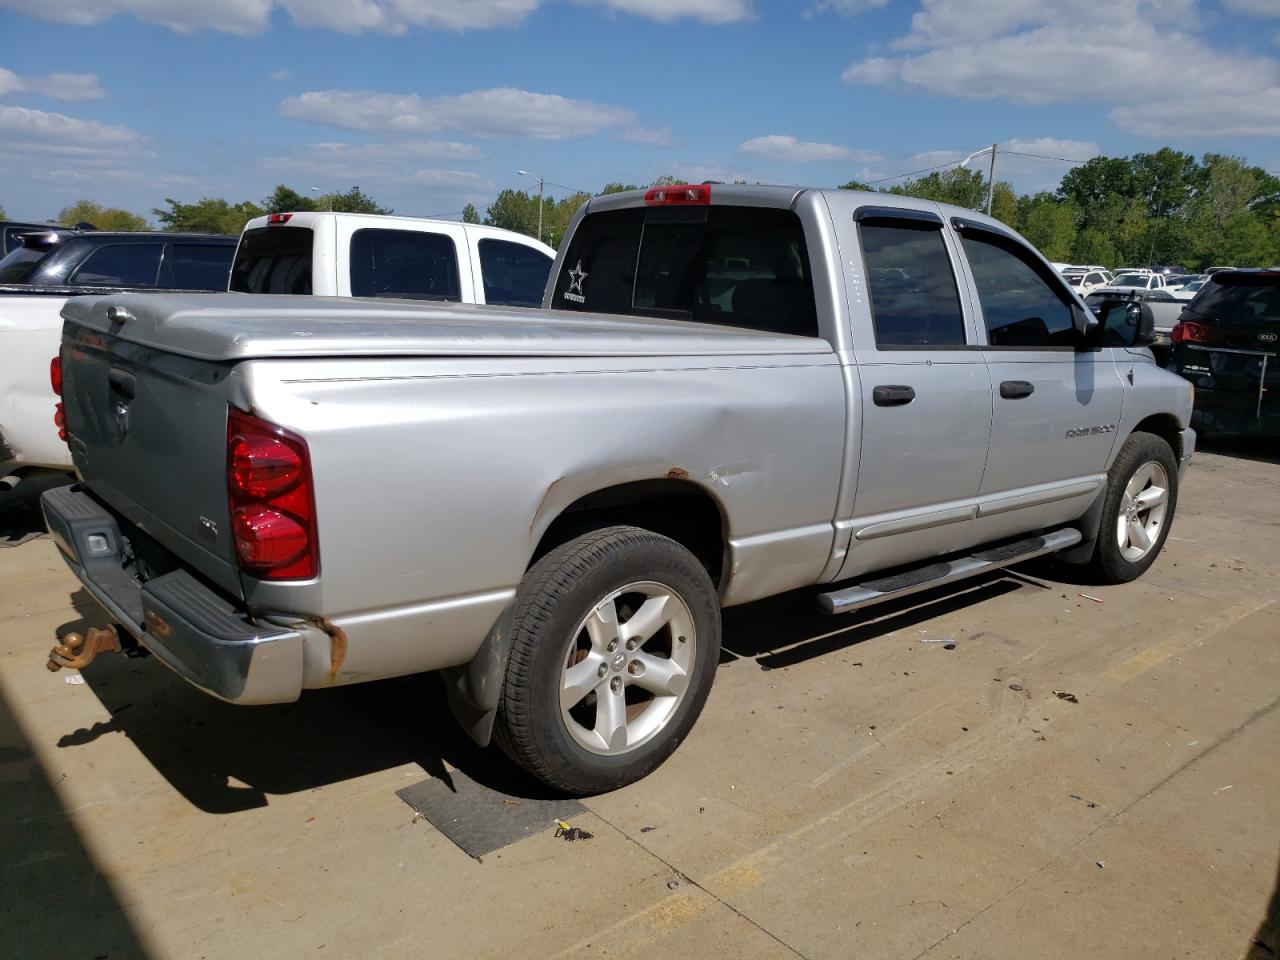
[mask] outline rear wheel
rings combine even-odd
[[[705,569],[689,551],[670,539],[636,527],[610,527],[581,536],[550,552],[528,571],[519,591],[512,627],[513,643],[495,730],[498,743],[511,758],[552,787],[574,794],[589,794],[615,789],[649,774],[676,749],[696,720],[709,693],[719,656],[720,620],[717,593]]]
[[[1176,507],[1178,475],[1176,459],[1168,443],[1158,436],[1139,432],[1127,438],[1108,474],[1108,485],[1100,527],[1091,566],[1102,581],[1108,583],[1129,582],[1144,573],[1156,559],[1167,537]]]

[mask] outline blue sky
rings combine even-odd
[[[0,0],[0,202],[12,217],[43,219],[81,197],[147,214],[166,197],[260,199],[281,181],[303,191],[360,187],[401,214],[457,216],[468,201],[482,209],[503,187],[537,188],[518,168],[542,174],[554,195],[616,181],[645,183],[666,172],[685,178],[824,184],[879,179],[959,159],[995,141],[1008,151],[998,173],[1024,191],[1053,187],[1067,165],[1016,153],[1078,159],[1173,147],[1196,153],[1225,151],[1280,172],[1280,0],[437,0]]]

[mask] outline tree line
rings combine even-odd
[[[1198,270],[1211,265],[1267,266],[1280,263],[1280,178],[1240,157],[1209,153],[1200,158],[1168,148],[1126,157],[1096,157],[1067,171],[1055,190],[1019,195],[1007,181],[997,181],[992,192],[992,215],[1020,232],[1050,260],[1103,265],[1175,264]],[[383,214],[392,213],[358,188],[312,197],[281,184],[259,202],[206,197],[188,204],[170,198],[152,212],[163,230],[236,234],[250,218],[273,212],[321,210]],[[989,183],[981,171],[957,167],[883,188],[880,192],[935,200],[973,209],[984,209]],[[537,237],[540,201],[536,193],[508,189],[500,192],[483,214],[471,203],[461,213],[463,222],[488,224]],[[86,222],[105,230],[152,230],[145,217],[84,200],[62,210],[56,222],[67,225]],[[576,210],[593,195],[582,191],[542,198],[541,240],[558,247]],[[606,184],[595,196],[634,189],[639,185],[615,182]],[[683,181],[664,175],[648,186],[669,185]],[[873,189],[866,184],[850,180],[844,189]]]

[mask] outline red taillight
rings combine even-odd
[[[1212,342],[1213,328],[1206,325],[1188,321],[1176,323],[1170,334],[1171,343],[1199,343],[1203,344]]]
[[[273,225],[287,224],[292,217],[292,213],[273,213],[268,216],[268,224]]]
[[[55,414],[53,421],[58,430],[58,438],[64,442],[68,440],[69,436],[66,427],[66,421],[64,405],[60,400],[55,406]]]
[[[51,360],[50,367],[50,374],[51,384],[53,391],[57,396],[62,397],[63,387],[62,367],[60,354]]]
[[[301,580],[314,578],[318,572],[318,543],[316,533],[314,499],[308,448],[305,441],[284,429],[233,408],[228,415],[227,463],[232,532],[239,563],[250,575],[267,580]]]
[[[710,185],[689,185],[685,184],[650,188],[645,195],[645,201],[647,205],[706,205],[710,203],[711,189]]]

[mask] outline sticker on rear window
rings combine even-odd
[[[583,284],[588,275],[582,268],[582,261],[578,260],[576,267],[568,272],[570,283],[562,295],[565,300],[580,304],[585,304]]]

